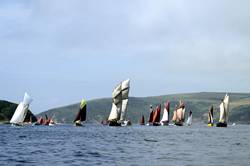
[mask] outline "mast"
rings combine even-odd
[[[15,124],[21,124],[23,123],[25,118],[28,111],[29,105],[32,101],[32,99],[26,92],[24,95],[23,101],[21,102],[20,103],[16,109],[15,112],[10,121],[10,123]]]

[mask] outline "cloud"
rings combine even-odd
[[[9,79],[4,83],[0,83],[5,89],[2,98],[6,97],[12,100],[19,100],[15,96],[20,96],[25,89],[29,89],[37,95],[37,99],[44,99],[44,105],[34,106],[41,110],[47,108],[46,102],[50,107],[76,101],[81,98],[82,92],[89,98],[95,98],[109,96],[114,85],[122,79],[130,77],[133,84],[131,95],[139,96],[191,91],[221,91],[225,90],[238,91],[250,91],[249,87],[244,83],[249,81],[248,74],[250,70],[250,49],[250,13],[248,9],[250,2],[246,0],[238,2],[228,0],[203,2],[196,0],[188,1],[180,0],[172,1],[160,0],[156,1],[144,0],[114,1],[116,0],[100,1],[93,0],[89,1],[74,0],[70,2],[66,0],[42,0],[28,1],[1,1],[0,10],[0,46],[0,74]],[[52,103],[48,100],[51,96],[60,98]],[[36,88],[44,85],[48,88],[40,91]],[[12,89],[7,85],[11,82],[12,86],[17,88]]]

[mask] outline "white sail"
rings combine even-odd
[[[168,121],[169,120],[168,113],[167,109],[165,107],[164,109],[163,116],[160,122]]]
[[[229,106],[229,96],[226,94],[224,98],[223,102],[221,102],[220,107],[220,117],[219,122],[222,123],[227,123],[228,121]]]
[[[126,99],[122,101],[121,113],[120,120],[120,121],[124,121],[126,116],[127,105],[128,103],[128,99]]]
[[[113,102],[111,111],[110,115],[108,119],[109,121],[114,120],[125,120],[126,113],[128,100],[129,88],[130,81],[129,79],[124,81],[123,82],[116,86],[112,94]]]
[[[188,126],[192,125],[192,116],[191,114],[188,118],[186,123],[188,124],[186,125],[190,125]]]
[[[130,86],[130,80],[128,79],[124,81],[123,81],[121,86],[122,90],[121,89],[122,95],[122,101],[121,112],[120,121],[124,121],[126,116],[127,107],[128,103],[129,90]]]
[[[20,102],[20,103],[15,111],[15,112],[10,121],[10,123],[16,124],[20,124],[24,122],[25,117],[28,111],[29,105],[32,101],[31,97],[26,93],[25,93],[24,97],[23,102]]]
[[[226,118],[226,123],[228,123],[229,113],[229,98],[228,94],[226,94],[224,99],[225,109],[226,117],[225,120]]]

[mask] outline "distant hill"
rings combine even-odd
[[[2,100],[0,100],[0,123],[8,123],[12,117],[18,105],[14,103]],[[32,120],[35,121],[36,121],[36,117],[29,111],[31,110],[29,110],[25,118],[25,121],[30,121],[30,116],[32,116]]]
[[[183,100],[186,104],[186,111],[193,110],[193,115],[194,121],[202,121],[206,122],[208,110],[212,104],[215,110],[214,111],[216,118],[219,116],[219,108],[220,100],[224,97],[225,93],[205,92],[199,93],[177,94],[172,95],[168,95],[149,97],[130,97],[129,102],[127,115],[127,119],[131,119],[133,123],[137,123],[139,119],[142,114],[148,118],[150,103],[154,106],[157,104],[161,104],[163,109],[163,105],[166,100],[170,101],[170,115],[172,118],[172,113],[175,105],[178,104],[179,100]],[[229,93],[230,97],[230,114],[229,121],[231,122],[250,123],[250,93]],[[99,122],[104,119],[108,117],[111,109],[111,98],[105,98],[101,99],[91,100],[87,102],[87,121],[95,121]],[[78,111],[79,107],[79,102],[71,105],[66,106],[52,109],[41,113],[37,116],[45,116],[46,113],[49,116],[53,116],[56,121],[60,122],[71,123],[75,117]]]

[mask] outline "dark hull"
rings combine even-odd
[[[116,122],[111,121],[107,124],[110,126],[114,126],[118,127],[121,126],[121,123],[118,123]]]
[[[183,126],[183,123],[181,122],[176,122],[175,125],[178,126]]]
[[[220,123],[220,122],[216,124],[216,127],[227,127],[227,123]]]
[[[79,127],[82,126],[84,126],[80,123],[75,123],[75,126]]]
[[[161,124],[157,122],[155,122],[154,121],[153,126],[161,126]]]

